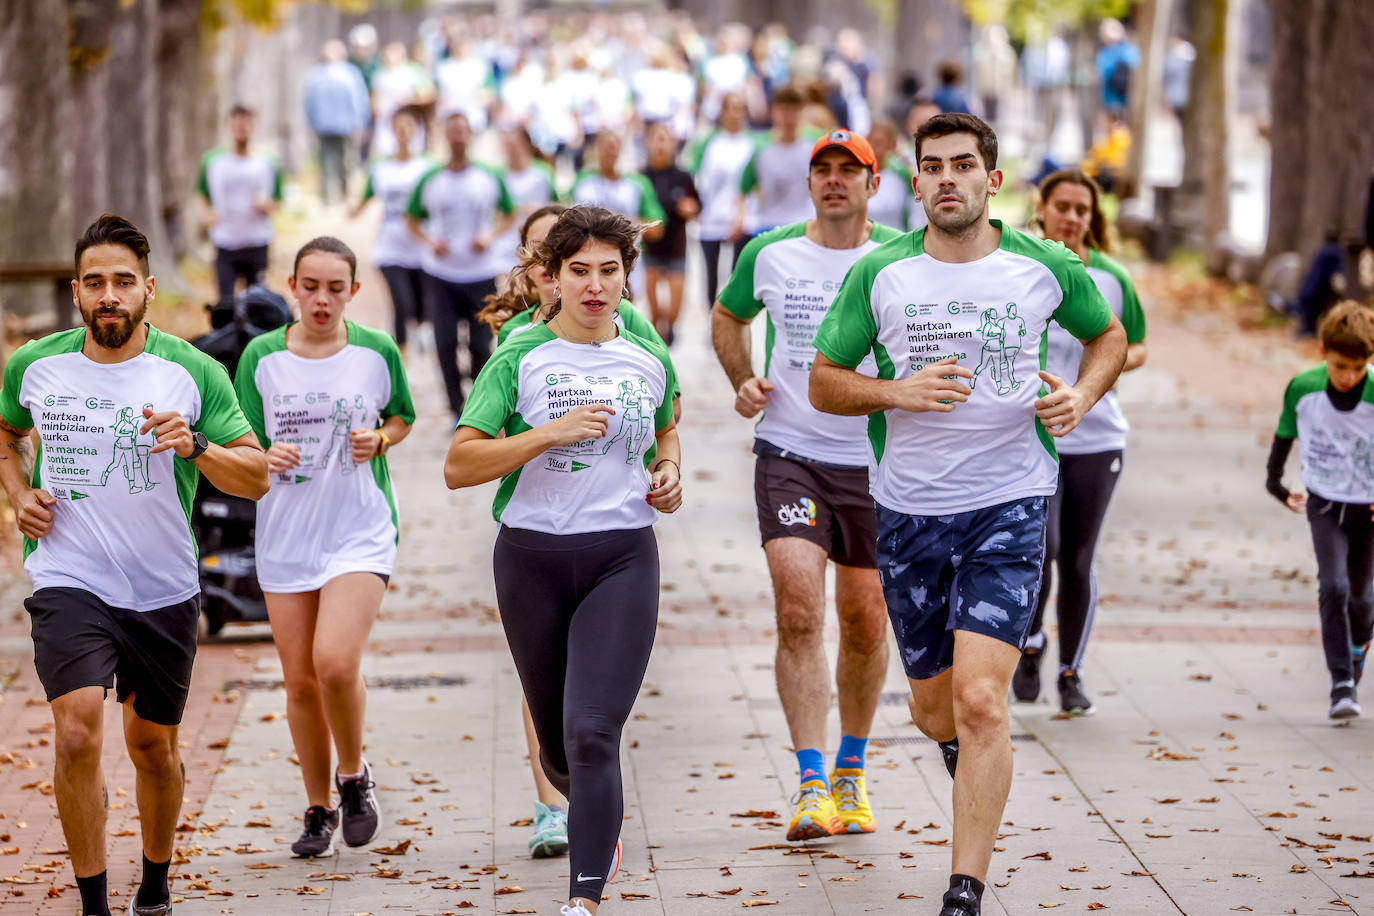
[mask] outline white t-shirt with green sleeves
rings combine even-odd
[[[43,443],[32,483],[56,498],[53,529],[38,541],[25,539],[25,566],[35,588],[66,587],[86,590],[111,606],[144,612],[188,600],[200,591],[197,552],[190,526],[191,502],[200,476],[196,466],[168,450],[153,454],[154,435],[140,434],[145,406],[156,412],[177,410],[192,429],[223,446],[250,431],[224,367],[187,343],[150,325],[144,353],[117,364],[96,363],[83,354],[85,327],[68,330],[25,344],[6,363],[0,413],[15,429],[37,429]]]
[[[374,161],[367,167],[367,178],[362,197],[364,202],[375,196],[382,200],[384,212],[373,249],[373,261],[379,267],[419,268],[423,260],[425,248],[422,242],[410,232],[406,217],[406,208],[421,177],[436,166],[430,158],[417,156],[404,160],[389,158]]]
[[[806,221],[777,228],[749,241],[719,299],[721,306],[740,319],[751,320],[762,311],[767,311],[764,374],[775,385],[756,428],[756,436],[779,448],[810,460],[855,467],[867,467],[869,458],[864,417],[843,417],[820,412],[810,404],[808,391],[810,370],[815,354],[814,338],[848,270],[864,255],[901,233],[875,223],[866,243],[854,249],[829,249],[805,237]],[[858,371],[871,377],[878,373],[872,356],[865,356],[858,365]]]
[[[501,345],[479,374],[458,423],[495,436],[503,430],[511,436],[552,422],[578,406],[602,402],[614,408],[605,437],[552,448],[502,478],[493,507],[493,517],[506,526],[559,535],[642,528],[653,524],[658,514],[645,500],[650,490],[649,461],[656,447],[656,432],[671,425],[673,416],[671,392],[677,387],[676,375],[665,347],[622,330],[618,337],[599,345],[569,343],[541,324]]]
[[[1352,411],[1340,411],[1332,404],[1327,392],[1330,377],[1323,363],[1301,372],[1290,381],[1285,393],[1284,404],[1276,432],[1278,438],[1298,438],[1302,465],[1301,479],[1309,491],[1328,500],[1365,505],[1374,504],[1374,382],[1366,371],[1361,398]]]
[[[502,254],[493,247],[480,252],[473,249],[473,243],[477,236],[492,230],[498,213],[509,214],[515,212],[515,204],[499,174],[488,166],[473,163],[458,171],[444,165],[434,167],[420,178],[407,205],[406,214],[427,222],[430,237],[444,240],[448,246],[448,252],[441,258],[425,246],[421,266],[427,274],[452,283],[472,283],[494,278],[510,269]]]
[[[877,469],[870,472],[870,489],[876,501],[895,511],[924,516],[965,512],[1032,496],[1053,494],[1057,485],[1057,455],[1053,441],[1035,416],[1034,401],[1047,391],[1036,374],[1044,366],[1046,326],[1053,318],[1081,340],[1095,337],[1109,326],[1112,312],[1078,258],[1060,244],[1037,239],[992,220],[1002,235],[999,249],[967,264],[939,261],[924,252],[925,229],[903,235],[864,256],[849,273],[816,337],[817,350],[835,363],[853,368],[872,352],[881,378],[902,379],[950,355],[975,373],[970,398],[948,413],[887,410],[870,415],[868,433]]]
[[[1096,454],[1124,449],[1129,428],[1115,391],[1108,391],[1071,432],[1056,442],[1058,453],[1068,455]],[[1089,249],[1088,273],[1124,327],[1129,344],[1145,341],[1146,325],[1144,313],[1132,282],[1124,267],[1106,255],[1094,249]],[[1047,371],[1062,378],[1070,384],[1076,383],[1083,350],[1083,344],[1055,321],[1048,327]]]
[[[332,579],[349,572],[391,573],[399,531],[397,509],[386,458],[379,455],[366,464],[356,464],[351,457],[350,430],[376,428],[393,415],[413,424],[415,412],[398,348],[390,336],[346,321],[347,343],[340,351],[326,358],[305,358],[287,350],[288,325],[251,340],[239,364],[235,384],[243,410],[265,448],[276,442],[294,443],[301,449],[300,465],[289,471],[272,475],[271,489],[259,503],[256,533],[257,575],[264,592],[292,593],[316,590]]]
[[[214,208],[216,220],[209,230],[210,241],[219,249],[234,250],[268,245],[274,236],[271,218],[257,210],[256,201],[260,198],[280,201],[282,197],[282,171],[275,159],[257,154],[239,155],[231,150],[220,148],[207,152],[202,159],[197,178],[197,190]]]
[[[575,205],[602,207],[629,217],[649,221],[664,221],[666,216],[650,181],[641,173],[627,173],[612,179],[594,170],[584,170],[577,177],[570,191],[570,196]]]

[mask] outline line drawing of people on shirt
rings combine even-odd
[[[104,470],[101,477],[101,485],[105,486],[112,471],[118,468],[122,470],[131,494],[149,490],[157,485],[149,479],[148,470],[151,445],[138,443],[140,422],[132,407],[124,407],[119,410],[114,423],[110,427],[115,433],[113,456],[110,463]]]
[[[622,380],[619,384],[619,391],[615,399],[622,408],[619,412],[621,419],[620,428],[604,447],[602,453],[607,455],[615,443],[624,437],[627,450],[626,464],[633,464],[642,453],[652,420],[651,393],[647,380],[641,377],[635,380]]]
[[[335,402],[334,410],[329,419],[333,422],[329,443],[318,461],[321,468],[326,466],[331,455],[338,449],[340,473],[345,475],[353,473],[354,465],[351,459],[351,447],[350,432],[353,427],[353,409],[345,398],[338,398]]]
[[[1015,365],[1026,330],[1024,320],[1019,317],[1015,303],[1008,303],[1006,317],[1000,316],[994,307],[983,310],[979,331],[984,340],[980,361],[970,385],[971,390],[985,372],[993,378],[997,385],[997,394],[1004,395],[1019,388],[1023,382],[1015,378]]]
[[[1369,440],[1357,438],[1354,443],[1353,450],[1353,463],[1356,476],[1360,482],[1367,486],[1374,481],[1374,444]]]

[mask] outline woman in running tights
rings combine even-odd
[[[433,160],[413,150],[420,129],[417,117],[410,109],[401,109],[391,118],[397,149],[393,156],[375,161],[367,167],[367,181],[360,201],[349,216],[356,218],[372,198],[381,198],[384,212],[373,249],[373,261],[380,270],[387,285],[393,307],[395,339],[404,355],[411,325],[424,325],[421,286],[423,245],[410,232],[406,222],[405,209],[416,185],[424,174],[435,166]]]
[[[1041,591],[1023,656],[1013,679],[1013,692],[1022,702],[1034,702],[1040,693],[1040,662],[1046,643],[1042,625],[1053,577],[1053,564],[1059,571],[1057,610],[1059,646],[1058,689],[1063,711],[1071,715],[1090,715],[1096,709],[1082,687],[1081,668],[1096,609],[1097,590],[1093,562],[1101,527],[1123,464],[1128,425],[1113,390],[1105,395],[1071,434],[1055,442],[1060,458],[1059,489],[1051,501]],[[1079,169],[1055,171],[1042,182],[1035,216],[1046,238],[1061,242],[1083,260],[1088,272],[1126,329],[1129,345],[1124,372],[1138,368],[1146,362],[1146,323],[1137,294],[1126,270],[1108,255],[1111,245],[1096,183]],[[1083,346],[1056,324],[1049,325],[1047,371],[1074,384]]]
[[[551,782],[569,799],[570,890],[564,916],[589,916],[597,911],[603,887],[618,869],[623,800],[619,755],[621,733],[642,682],[656,628],[659,581],[658,550],[652,527],[659,512],[673,512],[681,505],[679,441],[673,418],[674,369],[664,345],[619,327],[613,316],[638,253],[639,230],[625,217],[596,207],[573,207],[562,215],[533,255],[555,281],[557,302],[552,316],[500,347],[477,379],[450,447],[444,471],[449,488],[473,486],[501,477],[492,513],[501,524],[493,556],[497,597],[503,623],[540,744],[543,767]]]
[[[360,670],[362,655],[392,572],[400,527],[385,454],[408,436],[415,414],[398,348],[390,335],[344,320],[345,308],[358,289],[355,254],[337,238],[321,237],[308,242],[298,253],[289,286],[299,306],[300,320],[251,340],[237,368],[236,389],[243,411],[266,450],[273,486],[259,504],[256,531],[256,563],[285,680],[288,721],[308,799],[302,834],[291,847],[297,857],[325,856],[333,850],[336,828],[350,847],[372,841],[380,817],[371,769],[362,755],[366,693]],[[337,751],[338,769],[331,774],[331,751]],[[330,804],[335,787],[341,799],[337,809]]]

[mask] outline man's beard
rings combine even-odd
[[[985,193],[982,198],[982,206],[975,208],[970,207],[962,212],[954,213],[946,213],[936,210],[935,212],[927,211],[928,221],[945,233],[951,235],[960,235],[964,233],[980,221],[987,209],[987,198]]]
[[[99,307],[92,310],[86,317],[86,323],[96,344],[102,348],[114,350],[122,348],[131,338],[136,330],[142,323],[146,314],[147,296],[145,292],[143,300],[132,313],[125,314],[122,309],[106,309]],[[108,323],[98,320],[102,314],[124,314],[123,320],[116,323]]]

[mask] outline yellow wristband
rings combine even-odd
[[[385,455],[391,445],[391,441],[384,431],[378,428],[377,432],[379,436],[380,442],[378,450],[378,455]]]

